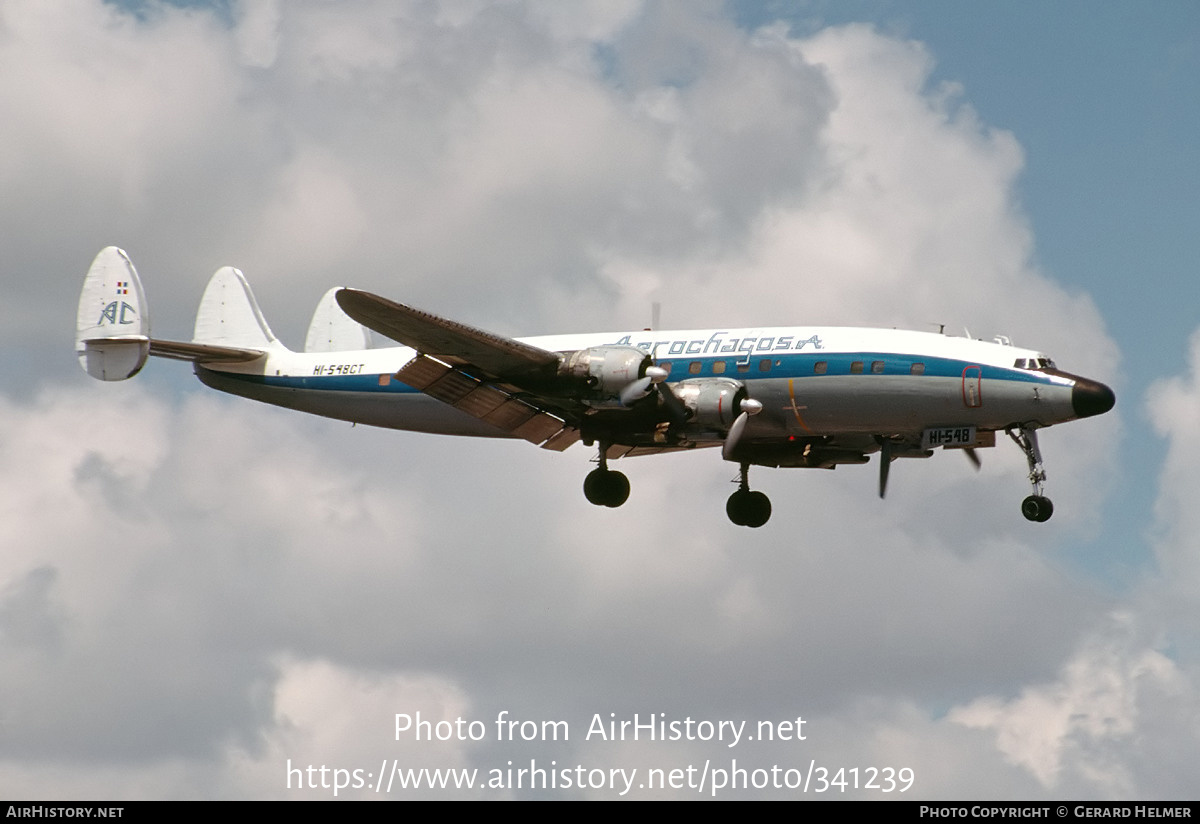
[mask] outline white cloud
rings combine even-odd
[[[1148,774],[1143,765],[1155,761],[1163,741],[1152,741],[1148,730],[1163,731],[1173,723],[1181,725],[1168,734],[1179,758],[1195,748],[1197,728],[1193,718],[1197,697],[1192,683],[1175,662],[1137,638],[1136,617],[1130,614],[1116,614],[1066,662],[1057,681],[1027,687],[1010,700],[987,696],[952,710],[947,719],[968,727],[993,731],[998,748],[1008,760],[1029,770],[1047,790],[1062,797],[1083,795],[1105,798],[1159,797],[1181,791]],[[1184,707],[1182,718],[1175,714]]]
[[[1195,424],[1200,418],[1200,331],[1192,336],[1183,373],[1155,383],[1147,391],[1147,408],[1154,430],[1167,439],[1168,446],[1160,481],[1160,491],[1156,510],[1162,534],[1157,544],[1158,561],[1168,586],[1187,599],[1194,607],[1200,588],[1200,557],[1197,540],[1200,527],[1192,492],[1200,480],[1200,439],[1197,435]]]
[[[896,465],[887,502],[875,498],[873,471],[753,472],[776,503],[771,525],[755,532],[729,526],[722,510],[734,469],[713,452],[627,461],[635,497],[619,511],[587,507],[578,491],[590,457],[581,446],[560,457],[517,443],[469,442],[367,430],[183,389],[178,364],[153,363],[135,384],[83,386],[59,329],[94,249],[118,241],[132,252],[148,285],[158,334],[185,337],[205,273],[227,262],[245,269],[278,333],[298,342],[312,304],[331,282],[355,283],[507,333],[641,325],[660,298],[668,324],[957,321],[1050,349],[1064,367],[1108,379],[1116,352],[1087,296],[1069,295],[1030,265],[1032,237],[1012,194],[1022,157],[1014,136],[986,128],[952,90],[927,88],[932,57],[919,46],[853,26],[794,41],[783,30],[740,31],[708,5],[244,4],[228,29],[206,13],[157,9],[143,22],[83,0],[65,9],[13,2],[0,13],[0,56],[36,82],[0,78],[0,104],[18,115],[0,141],[0,181],[29,198],[0,211],[15,265],[35,288],[5,311],[5,347],[47,346],[34,361],[47,377],[4,390],[0,467],[6,529],[0,571],[0,769],[31,796],[286,797],[286,759],[374,770],[383,758],[429,754],[387,740],[394,712],[566,719],[582,731],[593,713],[654,711],[714,718],[814,717],[808,757],[919,766],[919,793],[950,797],[994,767],[1017,795],[1047,787],[1030,777],[1071,774],[1070,734],[1124,740],[1151,720],[1132,678],[1187,692],[1186,677],[1147,641],[1101,655],[1094,628],[1114,606],[1058,566],[1054,549],[1103,504],[1091,481],[1112,463],[1094,444],[1115,438],[1117,416],[1049,432],[1043,439],[1059,514],[1039,531],[1018,517],[1025,465],[1013,447],[995,449],[980,477],[951,457]],[[525,757],[645,768],[709,756],[705,747],[501,746],[494,741],[438,751],[445,764],[488,767]],[[1072,709],[1097,697],[1077,690],[1082,673],[1118,679],[1102,697],[1131,725],[1098,731],[1070,720]],[[1101,777],[1146,787],[1144,770],[1104,762],[1080,792],[1095,793]],[[1067,725],[1034,748],[1013,743],[1042,714]],[[795,758],[795,752],[762,747],[754,757]],[[1183,431],[1176,410],[1163,431]]]

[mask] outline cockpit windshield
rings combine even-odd
[[[1052,369],[1056,368],[1052,359],[1045,357],[1038,357],[1036,358],[1017,358],[1014,364],[1014,368],[1031,370]]]

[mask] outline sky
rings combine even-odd
[[[1200,323],[1197,319],[1200,11],[1192,2],[1122,3],[890,3],[521,2],[120,4],[10,0],[0,7],[0,229],[5,251],[0,392],[0,796],[55,799],[562,798],[1193,799],[1200,738],[1200,521],[1190,493],[1200,484]],[[456,439],[355,427],[211,393],[180,363],[154,361],[132,382],[95,383],[75,364],[70,328],[84,271],[102,246],[128,251],[144,281],[156,336],[186,340],[207,278],[223,264],[243,269],[278,337],[299,349],[313,308],[330,285],[353,285],[509,336],[642,328],[659,302],[664,327],[872,324],[1008,337],[1116,390],[1113,412],[1042,433],[1054,520],[1031,525],[1018,512],[1028,487],[1022,453],[1002,438],[978,472],[952,454],[895,464],[884,502],[872,468],[751,471],[752,484],[773,497],[773,519],[758,531],[731,526],[723,510],[737,468],[710,452],[621,461],[634,493],[621,509],[590,507],[581,494],[592,451],[544,452],[521,442]],[[378,774],[396,769],[466,769],[474,788],[376,788]],[[599,727],[654,718],[682,732],[673,740],[611,740]],[[514,786],[530,764],[554,775],[555,787]],[[679,771],[678,786],[650,787],[652,770]]]

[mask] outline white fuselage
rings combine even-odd
[[[908,330],[844,327],[779,327],[581,334],[525,338],[521,341],[551,351],[564,352],[605,345],[633,346],[650,353],[656,364],[669,369],[668,382],[721,377],[743,382],[751,397],[763,403],[763,413],[755,416],[750,434],[755,437],[805,437],[854,434],[915,434],[934,426],[967,425],[990,431],[1016,425],[1046,426],[1079,417],[1072,405],[1072,390],[1078,378],[1054,371],[1016,367],[1017,363],[1045,362],[1044,354],[1003,344]],[[280,348],[255,361],[213,368],[197,365],[197,376],[214,388],[277,405],[344,420],[397,429],[457,435],[504,437],[508,434],[418,392],[392,377],[416,355],[407,346],[328,353],[296,353]]]

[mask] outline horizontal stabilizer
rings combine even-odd
[[[473,366],[493,378],[510,379],[536,372],[556,369],[559,359],[557,353],[494,334],[409,307],[367,292],[343,288],[336,292],[337,302],[350,318],[382,335],[453,366]]]
[[[86,275],[77,311],[76,350],[82,367],[91,377],[108,381],[123,380],[134,376],[144,365],[149,354],[150,330],[148,310],[142,285],[135,269],[127,254],[117,247],[111,246],[102,250],[95,258]]]
[[[264,350],[162,340],[150,340],[150,354],[159,357],[209,364],[222,362],[227,363],[246,362],[254,360],[266,354]]]
[[[306,336],[305,353],[351,351],[371,348],[371,342],[368,330],[345,314],[337,302],[336,297],[339,287],[335,287],[326,292],[318,304],[313,316]]]

